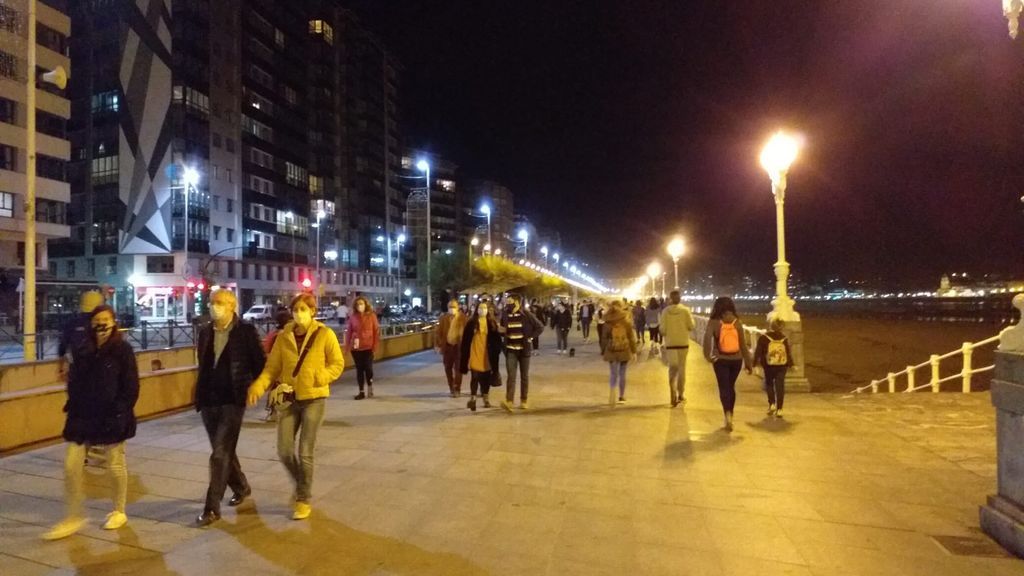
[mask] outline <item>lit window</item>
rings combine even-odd
[[[14,200],[13,194],[6,192],[0,192],[0,217],[13,218]]]

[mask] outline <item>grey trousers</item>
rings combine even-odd
[[[664,348],[662,352],[668,364],[670,393],[673,400],[684,398],[686,374],[686,365],[688,353],[688,348]]]
[[[82,517],[82,503],[84,498],[83,479],[85,460],[90,445],[71,442],[67,444],[65,460],[65,494],[68,517]],[[105,453],[106,464],[110,483],[111,493],[115,511],[124,513],[126,504],[128,480],[125,457],[125,442],[102,446],[91,446],[95,448],[101,448]]]
[[[510,402],[514,401],[517,371],[519,373],[520,381],[520,401],[523,402],[527,401],[529,389],[529,370],[530,366],[531,350],[528,348],[520,351],[506,351],[507,382],[506,383],[506,400]]]
[[[291,475],[296,485],[295,497],[297,502],[308,502],[311,497],[314,467],[314,454],[317,434],[325,415],[325,397],[309,400],[297,400],[279,412],[277,448],[279,458]],[[295,440],[297,433],[299,437],[298,455],[295,450]]]

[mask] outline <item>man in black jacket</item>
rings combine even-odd
[[[200,330],[197,341],[198,372],[196,390],[196,409],[200,412],[211,443],[210,470],[210,481],[203,513],[196,519],[198,526],[206,526],[220,519],[220,505],[228,485],[234,491],[228,505],[238,506],[251,494],[251,489],[241,469],[236,453],[236,447],[245,411],[247,389],[263,370],[266,358],[257,332],[253,325],[243,321],[236,316],[237,300],[231,290],[217,290],[211,297],[210,314],[212,321]]]

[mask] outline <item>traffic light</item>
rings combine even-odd
[[[310,278],[307,277],[302,279],[301,284],[302,288],[305,290],[310,290],[312,287],[312,282]]]
[[[193,293],[195,291],[196,287],[196,283],[190,280],[186,283],[186,287],[189,292],[189,293]]]

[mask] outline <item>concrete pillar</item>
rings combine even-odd
[[[786,373],[786,390],[796,392],[811,392],[811,385],[806,375],[805,368],[804,335],[801,321],[796,322],[786,321],[783,327],[783,332],[788,338],[793,358],[793,365]]]
[[[999,348],[996,352],[995,374],[991,386],[991,397],[996,410],[997,456],[997,494],[988,496],[987,504],[980,508],[980,523],[983,531],[1015,555],[1024,558],[1024,326],[1020,323],[1003,331]],[[1012,304],[1024,312],[1024,295],[1017,295]]]

